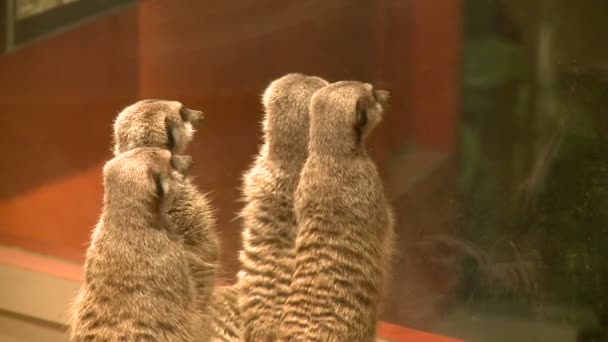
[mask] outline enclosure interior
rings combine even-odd
[[[0,154],[4,157],[0,169],[0,243],[81,265],[91,230],[99,216],[102,198],[101,168],[111,156],[111,124],[119,110],[141,98],[174,99],[208,114],[188,151],[194,157],[193,175],[197,186],[209,193],[218,215],[218,228],[222,241],[223,283],[233,283],[239,264],[241,221],[237,219],[242,173],[249,167],[261,141],[261,93],[272,80],[292,71],[316,75],[331,81],[359,79],[391,92],[391,106],[373,135],[370,150],[379,168],[397,218],[398,242],[391,275],[391,290],[382,319],[387,322],[472,341],[593,341],[590,336],[605,336],[608,323],[608,262],[608,117],[604,109],[608,107],[608,3],[603,0],[574,1],[478,0],[306,0],[174,1],[150,0],[119,7],[0,55]]]

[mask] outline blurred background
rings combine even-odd
[[[260,142],[261,93],[272,80],[292,71],[314,74],[332,81],[351,79],[365,81],[392,92],[391,108],[373,136],[372,153],[380,168],[398,220],[398,250],[393,269],[391,292],[383,318],[389,323],[471,341],[608,341],[608,113],[608,2],[604,0],[304,0],[296,1],[262,0],[218,1],[190,0],[2,0],[0,14],[0,164],[0,332],[1,341],[51,341],[65,326],[65,308],[76,288],[89,237],[98,217],[102,198],[101,167],[111,156],[111,123],[119,110],[143,97],[174,99],[208,114],[189,150],[195,163],[192,173],[201,190],[208,191],[218,212],[218,227],[223,243],[223,282],[233,283],[237,269],[241,226],[237,218],[240,176],[249,166]]]

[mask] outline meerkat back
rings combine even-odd
[[[365,145],[366,138],[381,119],[383,108],[388,98],[388,92],[373,89],[371,85],[352,81],[342,81],[326,86],[315,93],[311,101],[309,156],[303,168],[295,199],[295,210],[298,226],[296,242],[295,272],[292,280],[291,293],[286,305],[279,336],[281,341],[374,341],[380,302],[384,291],[392,249],[393,227],[391,212],[375,165],[366,152]]]
[[[215,230],[215,214],[208,200],[188,178],[178,183],[179,190],[168,212],[182,240],[187,253],[191,276],[195,279],[197,291],[197,302],[200,317],[208,316],[212,293],[216,282],[220,249],[219,239]],[[155,99],[141,100],[120,112],[114,124],[114,155],[136,148],[143,147],[155,147],[167,149],[174,153],[184,153],[195,132],[195,127],[205,117],[202,112],[190,109],[179,102]],[[209,316],[202,324],[201,330],[210,330],[210,320]]]
[[[282,307],[288,295],[290,282],[293,271],[293,252],[296,226],[293,210],[293,197],[299,178],[299,174],[307,156],[308,134],[308,105],[314,92],[328,83],[317,77],[298,74],[289,74],[272,82],[263,95],[265,114],[263,123],[264,143],[252,167],[244,176],[243,194],[245,205],[240,215],[243,220],[243,249],[240,254],[241,268],[238,279],[240,312],[242,319],[244,341],[274,341],[276,334],[282,311]]]
[[[238,289],[236,284],[228,286],[218,286],[213,293],[210,308],[210,315],[212,322],[212,336],[209,341],[214,342],[236,342],[240,341],[241,331],[242,330],[240,314],[238,304]]]
[[[136,148],[143,147],[152,147],[165,148],[175,154],[183,154],[192,139],[195,132],[195,128],[204,118],[204,114],[200,111],[189,109],[179,102],[155,99],[146,99],[129,106],[119,113],[114,123],[114,155]],[[176,223],[177,229],[183,233],[185,245],[194,249],[206,262],[215,263],[219,256],[219,240],[214,230],[215,220],[211,207],[207,200],[187,178],[182,184],[184,190],[179,192],[170,211],[172,218]]]
[[[194,320],[194,302],[195,292],[186,261],[186,255],[178,240],[175,229],[167,213],[175,194],[180,176],[177,172],[183,172],[189,163],[187,157],[171,156],[169,151],[156,148],[140,148],[121,154],[104,165],[104,202],[101,217],[91,237],[91,244],[87,251],[83,282],[73,307],[70,331],[70,341],[124,341],[148,340],[159,341],[195,341],[199,339]]]

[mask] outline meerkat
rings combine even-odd
[[[195,290],[186,261],[187,256],[174,226],[167,212],[179,190],[178,184],[190,162],[189,157],[172,155],[168,150],[155,148],[140,148],[123,153],[106,163],[103,169],[104,197],[102,215],[91,236],[91,243],[86,254],[83,282],[74,304],[69,333],[71,341],[199,341],[206,337],[198,335],[195,311]]]
[[[241,326],[237,300],[237,291],[236,286],[215,287],[220,249],[220,244],[214,229],[215,221],[213,211],[206,197],[200,193],[187,177],[184,181],[178,183],[179,190],[168,213],[174,222],[179,235],[183,237],[187,252],[191,273],[196,281],[198,314],[203,319],[198,322],[204,326],[201,331],[206,331],[209,340],[213,342],[235,342],[239,340]],[[197,125],[205,117],[202,112],[190,109],[179,102],[155,99],[146,99],[129,106],[120,112],[114,124],[114,154],[117,155],[134,148],[146,146],[164,148],[176,153],[183,153],[192,139]]]
[[[241,334],[241,321],[238,304],[238,290],[236,285],[228,286],[217,286],[212,296],[210,308],[210,314],[212,321],[212,333],[211,342],[239,342]]]
[[[152,147],[165,148],[176,154],[184,153],[195,132],[195,127],[205,117],[202,112],[187,108],[179,102],[153,99],[148,99],[137,102],[121,111],[114,123],[114,156],[137,147]],[[220,252],[219,240],[215,231],[215,219],[213,210],[205,196],[201,194],[187,177],[182,184],[183,190],[176,199],[169,213],[184,236],[186,245],[190,247],[208,263],[213,265],[218,260]]]
[[[146,99],[137,102],[123,109],[118,115],[114,122],[113,128],[114,148],[114,156],[138,147],[155,147],[167,149],[177,154],[183,154],[194,135],[196,126],[204,117],[203,112],[186,108],[181,102],[158,99]]]
[[[215,224],[214,212],[208,200],[196,187],[187,176],[177,184],[179,190],[168,212],[176,227],[178,233],[183,239],[183,243],[187,253],[190,272],[194,279],[197,291],[198,314],[202,317],[206,317],[202,324],[201,330],[212,331],[212,319],[208,317],[217,275],[220,250],[220,243],[214,228]],[[147,99],[132,104],[119,113],[114,123],[114,154],[118,155],[135,148],[146,147],[152,147],[163,148],[177,154],[184,153],[195,132],[196,125],[204,118],[204,114],[200,111],[189,109],[179,102],[154,99]]]
[[[393,217],[376,166],[366,151],[366,139],[380,121],[389,96],[387,91],[373,89],[372,85],[353,81],[341,81],[323,87],[313,95],[310,105],[310,139],[307,160],[303,168],[295,196],[294,208],[298,225],[296,240],[295,271],[280,328],[279,341],[374,341],[379,307],[385,287],[390,261],[394,231]]]
[[[293,209],[293,195],[299,180],[299,174],[307,156],[308,136],[308,107],[310,99],[315,91],[329,83],[318,77],[294,73],[286,75],[272,82],[265,91],[262,98],[265,113],[263,121],[264,141],[253,164],[243,177],[243,197],[245,205],[240,214],[244,229],[242,234],[243,248],[239,256],[241,263],[241,270],[238,274],[239,302],[244,341],[274,341],[279,323],[284,302],[287,297],[293,271],[294,245],[296,225]]]

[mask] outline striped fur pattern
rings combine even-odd
[[[242,328],[238,305],[238,290],[236,285],[231,286],[220,286],[216,287],[213,293],[210,309],[211,309],[213,336],[210,341],[213,342],[239,342]]]
[[[196,291],[196,303],[201,321],[201,327],[197,328],[210,334],[211,317],[208,312],[217,275],[220,245],[215,229],[215,216],[209,201],[187,177],[179,185],[180,189],[176,193],[176,197],[168,212],[183,242],[191,275],[195,281]],[[143,147],[156,147],[168,149],[174,153],[184,153],[194,134],[196,125],[204,118],[204,113],[185,107],[181,102],[155,99],[146,99],[129,106],[119,113],[114,124],[114,154],[117,155],[134,148]]]
[[[238,275],[239,303],[243,327],[242,339],[247,342],[251,341],[262,342],[275,340],[283,305],[289,292],[290,281],[293,271],[294,245],[296,225],[293,210],[293,197],[299,178],[299,174],[307,155],[309,121],[308,116],[308,105],[314,92],[328,83],[317,77],[298,74],[289,74],[272,82],[263,95],[265,114],[263,123],[264,143],[252,167],[244,176],[243,194],[245,205],[240,215],[243,220],[243,249],[240,254],[241,270]]]
[[[178,235],[182,238],[190,274],[194,281],[196,300],[196,313],[198,317],[196,330],[206,340],[221,342],[238,341],[241,329],[237,303],[237,287],[215,287],[219,266],[220,244],[215,229],[215,217],[214,212],[207,198],[196,187],[188,177],[177,184],[179,188],[168,213],[175,226]],[[176,101],[149,99],[138,102],[124,109],[118,116],[114,125],[115,155],[142,146],[155,146],[168,149],[175,153],[183,153],[194,135],[196,126],[204,117],[202,112],[191,109]]]
[[[198,341],[206,339],[197,333],[195,327],[200,325],[195,314],[195,288],[186,263],[187,258],[176,230],[167,214],[181,177],[174,169],[184,172],[190,162],[186,157],[174,156],[167,150],[155,148],[140,148],[121,154],[104,165],[104,201],[102,215],[92,234],[90,246],[87,250],[83,283],[74,304],[69,332],[71,341],[79,342],[92,341]]]
[[[376,90],[369,84],[351,81],[341,81],[324,87],[315,93],[310,103],[310,134],[309,155],[303,169],[295,197],[295,212],[298,224],[296,243],[295,271],[279,334],[279,341],[356,341],[361,342],[374,341],[379,308],[384,292],[390,261],[394,231],[392,216],[376,166],[366,152],[365,143],[367,137],[380,120],[389,95],[387,91]]]
[[[176,226],[177,232],[182,239],[182,246],[186,254],[190,274],[194,281],[196,292],[195,302],[201,325],[198,329],[210,337],[212,332],[212,319],[209,312],[211,304],[219,266],[219,240],[214,229],[215,218],[207,200],[188,179],[184,179],[179,185],[180,189],[173,204],[168,212],[170,217]]]

